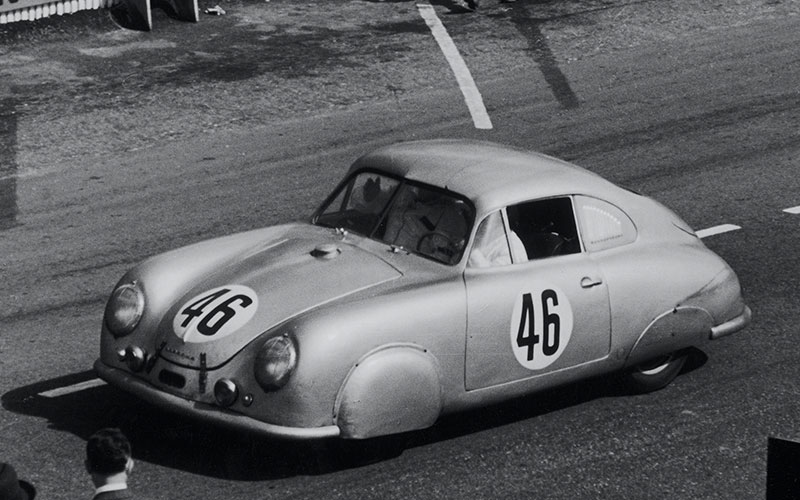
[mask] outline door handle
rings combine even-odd
[[[589,288],[600,285],[602,284],[602,280],[588,277],[583,277],[581,280],[580,284],[582,288]]]

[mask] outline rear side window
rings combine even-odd
[[[635,241],[637,234],[635,226],[629,217],[621,210],[615,206],[599,199],[583,196],[576,196],[575,199],[584,245],[587,251],[598,251],[625,245]]]

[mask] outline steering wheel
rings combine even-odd
[[[554,246],[550,255],[552,256],[570,254],[576,251],[574,247],[575,240],[576,236],[570,237],[558,234],[559,240]]]
[[[566,241],[566,239],[559,235],[555,233],[551,233],[554,237],[558,237],[554,244],[553,243],[549,252],[549,256],[555,256],[560,255],[563,247]]]
[[[446,234],[438,231],[433,231],[423,234],[418,241],[416,250],[420,253],[435,257],[439,255],[443,256],[445,261],[449,262],[456,253],[457,246],[454,240]]]

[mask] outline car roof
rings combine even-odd
[[[459,139],[438,139],[403,142],[382,147],[359,158],[351,167],[350,172],[365,168],[381,170],[389,174],[445,188],[465,196],[472,200],[479,212],[485,212],[530,199],[569,194],[587,194],[614,199],[620,194],[621,189],[603,178],[576,165],[539,153],[491,142]]]

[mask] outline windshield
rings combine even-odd
[[[344,229],[384,242],[447,264],[455,264],[461,259],[474,219],[474,212],[470,203],[454,193],[429,186],[398,179],[373,172],[359,172],[338,188],[317,213],[313,221],[317,225]]]

